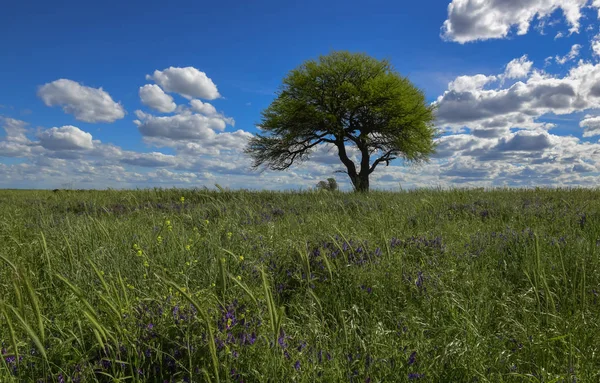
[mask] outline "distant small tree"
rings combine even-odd
[[[319,190],[336,191],[338,190],[338,186],[337,181],[333,178],[328,178],[327,181],[320,181],[315,187]]]
[[[308,60],[285,77],[277,97],[266,110],[262,111],[261,132],[250,139],[245,151],[253,160],[253,167],[258,168],[263,166],[272,170],[285,170],[295,163],[309,159],[311,152],[320,144],[333,145],[356,191],[369,191],[369,177],[380,163],[388,164],[399,157],[406,162],[426,162],[435,149],[434,107],[426,101],[424,94],[405,77],[400,76],[387,60],[378,60],[367,55],[344,52],[334,52],[317,60]],[[346,148],[346,144],[356,147],[360,156],[356,163]]]

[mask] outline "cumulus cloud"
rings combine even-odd
[[[551,147],[552,143],[547,132],[541,131],[536,132],[530,131],[519,131],[508,137],[504,137],[500,139],[496,148],[501,151],[540,151]]]
[[[505,71],[502,77],[509,79],[518,79],[527,77],[531,70],[533,62],[529,60],[527,55],[523,55],[522,57],[511,60],[506,66]]]
[[[104,122],[110,123],[123,118],[125,115],[125,111],[121,104],[114,101],[108,93],[101,88],[95,88],[84,86],[74,81],[66,79],[59,79],[40,87],[37,94],[47,106],[62,106],[64,113],[73,114],[77,120],[93,123]]]
[[[138,118],[135,122],[143,136],[148,137],[156,137],[174,140],[201,140],[210,139],[216,135],[216,131],[222,131],[226,128],[226,123],[221,117],[210,117],[199,114],[187,112],[171,116],[154,116],[136,110],[136,114]]]
[[[503,74],[493,76],[487,75],[461,76],[449,84],[448,89],[436,100],[438,125],[448,133],[438,139],[437,153],[432,157],[438,160],[437,166],[427,165],[440,179],[452,184],[461,183],[471,186],[498,186],[502,185],[519,186],[548,185],[556,186],[575,185],[599,179],[600,142],[587,142],[573,136],[551,134],[549,130],[557,125],[539,120],[546,116],[569,115],[582,111],[600,109],[600,65],[580,60],[564,76],[552,75],[535,69],[524,56],[510,63],[528,63],[525,67],[512,70],[517,65],[507,65]],[[579,123],[585,137],[600,136],[600,116],[586,115]],[[576,45],[567,56],[567,61],[574,60],[579,53],[580,47]],[[503,80],[512,77],[519,79],[515,84],[504,87]],[[488,80],[494,78],[502,80],[494,84]]]
[[[151,75],[147,75],[145,79],[154,81],[166,91],[177,93],[188,99],[199,98],[210,100],[216,99],[221,97],[216,86],[210,78],[204,73],[193,67],[170,67],[161,71],[157,70]]]
[[[191,109],[195,112],[203,114],[207,116],[213,116],[218,115],[218,114],[215,108],[212,104],[208,103],[204,103],[200,100],[196,99],[192,99],[189,103],[191,107]]]
[[[29,139],[26,136],[26,128],[28,124],[23,121],[11,118],[5,117],[0,117],[0,123],[1,123],[6,135],[4,138],[4,141],[21,144],[25,144],[29,143]]]
[[[447,40],[463,43],[480,40],[506,38],[515,26],[518,35],[524,35],[528,32],[531,22],[536,16],[540,19],[547,17],[557,10],[561,10],[567,22],[570,26],[569,32],[573,33],[578,32],[580,26],[581,10],[589,1],[587,0],[466,0],[453,0],[448,6],[448,17],[442,27],[442,37]],[[594,3],[593,6],[600,8],[600,4]]]
[[[240,154],[247,143],[247,142],[253,135],[250,133],[242,130],[238,130],[234,132],[226,132],[220,133],[197,142],[185,141],[153,140],[147,141],[159,146],[167,146],[174,147],[178,153],[194,156],[201,155],[219,155],[224,151],[234,151]]]
[[[460,76],[456,78],[456,79],[449,83],[448,88],[450,91],[461,92],[467,92],[479,90],[483,89],[485,85],[490,83],[496,81],[497,77],[495,76],[487,76],[480,74],[472,76]]]
[[[92,135],[89,133],[85,132],[74,126],[55,127],[46,130],[38,134],[41,146],[46,149],[54,151],[71,150],[84,150],[93,148]]]
[[[189,112],[189,111],[199,113],[208,117],[213,117],[220,118],[228,125],[235,126],[235,120],[231,117],[226,117],[221,113],[217,112],[216,108],[210,103],[205,103],[197,99],[193,99],[189,101],[190,106],[189,110],[182,106],[180,113]]]
[[[166,94],[158,85],[151,84],[147,84],[139,88],[139,95],[142,103],[157,111],[164,113],[169,113],[174,111],[177,107],[173,100],[171,96]]]
[[[5,132],[5,136],[0,136],[0,157],[29,157],[37,151],[36,144],[32,143],[26,135],[27,133],[27,123],[23,121],[11,118],[0,116],[0,124]]]
[[[584,130],[583,137],[587,137],[600,136],[600,116],[591,116],[587,115],[580,123],[579,126],[585,129]]]
[[[548,113],[562,115],[593,108],[600,108],[600,64],[595,65],[581,61],[577,66],[572,68],[566,76],[562,78],[552,76],[535,70],[525,82],[519,81],[507,88],[501,89],[483,89],[479,87],[464,87],[458,90],[452,86],[434,102],[437,106],[438,125],[443,126],[457,127],[468,126],[475,129],[516,127],[521,128],[535,129],[541,127],[550,128],[554,125],[537,122],[536,119]]]

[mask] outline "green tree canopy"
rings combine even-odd
[[[435,150],[434,108],[426,102],[424,94],[407,79],[398,74],[387,60],[378,60],[367,55],[341,51],[322,56],[317,60],[309,60],[290,72],[285,78],[275,100],[262,113],[262,120],[259,124],[262,132],[250,139],[245,151],[253,160],[253,168],[264,167],[273,170],[285,170],[295,163],[309,159],[311,153],[318,145],[327,144],[334,145],[355,189],[361,191],[369,191],[369,176],[379,164],[401,158],[408,162],[426,161]],[[359,158],[353,159],[346,149],[347,144],[358,148]]]

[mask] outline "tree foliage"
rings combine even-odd
[[[251,138],[245,151],[253,160],[253,167],[284,171],[294,164],[308,159],[318,145],[333,145],[356,191],[369,191],[369,176],[381,162],[389,166],[390,161],[400,158],[408,163],[426,161],[435,150],[434,108],[426,102],[425,95],[406,78],[399,75],[387,60],[378,60],[367,55],[341,51],[322,56],[317,60],[308,60],[286,76],[275,100],[262,113],[262,119],[259,125],[262,132]]]

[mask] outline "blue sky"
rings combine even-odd
[[[596,185],[599,176],[596,162],[600,129],[599,106],[593,85],[600,80],[598,11],[600,1],[575,0],[564,6],[560,0],[517,2],[506,0],[425,0],[417,2],[377,1],[366,2],[312,1],[297,3],[258,1],[250,5],[235,1],[170,3],[149,1],[59,2],[11,2],[0,14],[1,49],[0,82],[0,187],[54,188],[69,184],[78,188],[173,186],[189,187],[219,184],[235,188],[304,189],[333,174],[340,161],[324,147],[316,151],[313,161],[283,172],[251,173],[248,168],[249,160],[240,154],[246,139],[256,133],[261,111],[270,104],[284,75],[302,62],[336,50],[363,52],[378,58],[388,58],[400,73],[409,77],[439,108],[437,127],[442,131],[438,153],[427,166],[405,167],[397,163],[377,170],[372,186],[385,189],[427,186],[549,186]],[[348,189],[347,180],[337,173],[338,181]]]

